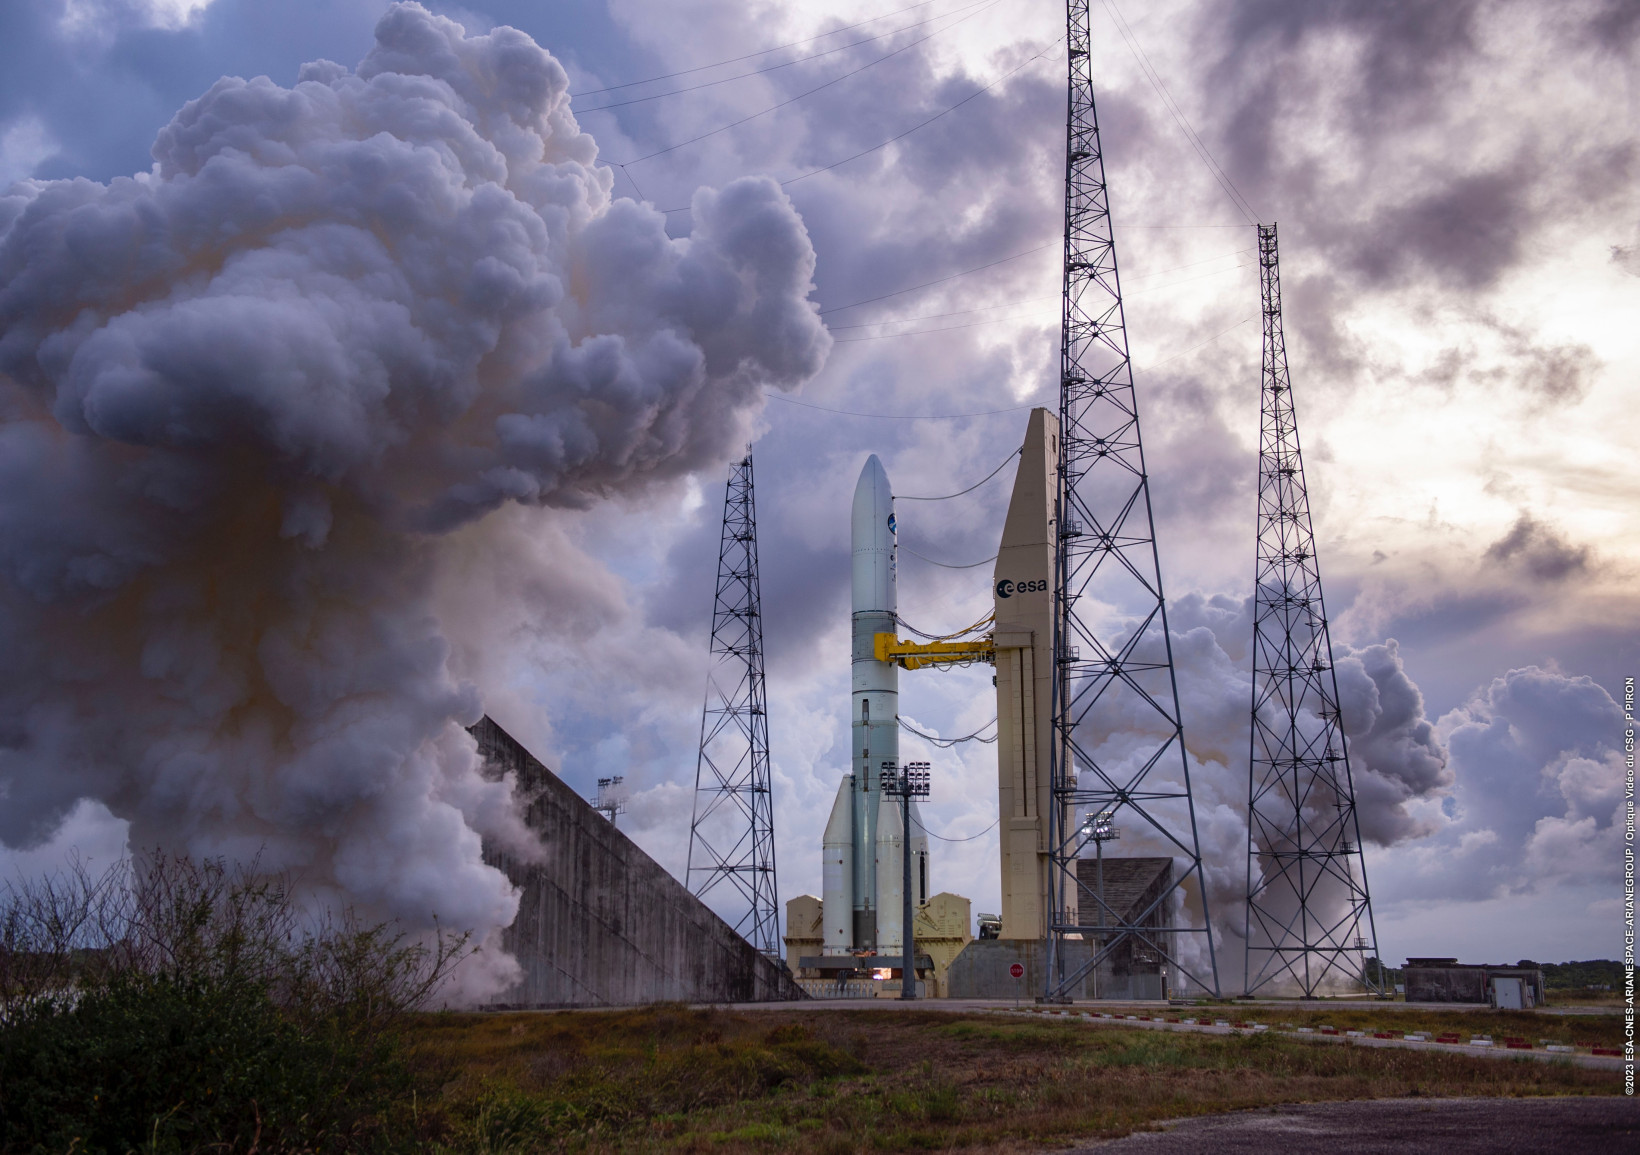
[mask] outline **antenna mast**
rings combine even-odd
[[[710,650],[714,663],[708,678],[701,731],[687,873],[691,891],[703,900],[723,883],[729,890],[718,897],[729,904],[724,918],[758,950],[769,957],[780,957],[774,841],[752,462],[750,451],[729,470],[722,524]]]
[[[1291,390],[1282,323],[1276,226],[1258,226],[1258,243],[1263,319],[1263,344],[1249,804],[1246,994],[1289,978],[1310,998],[1330,980],[1356,981],[1383,992],[1382,965],[1376,979],[1366,976],[1365,954],[1378,955],[1336,679]]]
[[[1062,440],[1056,506],[1052,795],[1047,853],[1050,915],[1045,1000],[1065,1001],[1081,981],[1123,943],[1159,954],[1177,976],[1217,995],[1218,979],[1140,433],[1091,74],[1089,0],[1068,0],[1067,34],[1069,64],[1060,425]],[[1183,867],[1145,909],[1117,909],[1078,884],[1077,863],[1100,821],[1122,821],[1133,837]],[[1095,950],[1071,962],[1066,943],[1094,939]],[[1183,912],[1173,926],[1174,891],[1185,889]],[[1187,960],[1181,947],[1194,940],[1200,948]]]

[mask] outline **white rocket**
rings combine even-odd
[[[851,525],[852,565],[852,700],[853,771],[843,777],[823,838],[823,891],[824,953],[834,955],[854,953],[892,954],[901,950],[903,821],[898,798],[881,794],[881,766],[886,762],[899,766],[898,666],[875,658],[875,634],[895,632],[897,625],[897,571],[892,490],[880,460],[873,454],[864,465],[853,498]],[[927,842],[913,801],[913,887],[918,905],[928,900]]]

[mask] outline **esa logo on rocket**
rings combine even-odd
[[[995,591],[998,598],[1006,599],[1017,593],[1022,594],[1047,591],[1048,586],[1046,579],[1021,582],[1016,582],[1005,578],[997,583]]]

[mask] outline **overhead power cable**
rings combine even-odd
[[[1158,276],[1169,273],[1197,267],[1219,261],[1255,255],[1255,248],[1246,248],[1212,257],[1162,269],[1141,271],[1131,275],[1128,280]]]
[[[998,555],[994,554],[987,558],[972,563],[960,564],[946,563],[922,554],[908,546],[902,544],[898,548],[927,563],[944,568],[956,570],[963,570],[980,567],[995,561]]]
[[[951,311],[939,314],[891,318],[878,321],[856,323],[844,325],[827,325],[828,330],[834,333],[850,330],[896,324],[907,324],[920,321],[942,319],[959,316],[963,316],[1049,300],[1061,300],[1061,294],[1057,292],[1052,294],[1048,294],[964,310]]]
[[[905,337],[941,333],[994,324],[1006,321],[1021,321],[1031,319],[1032,313],[1018,316],[996,317],[927,329],[908,330],[899,332],[860,336],[836,338],[834,344],[864,343],[898,337]],[[1050,317],[1045,320],[1038,319],[1044,324],[1051,322],[1057,324],[1059,319]]]
[[[1062,36],[1054,41],[1046,48],[967,96],[930,117],[896,135],[876,145],[829,164],[781,182],[782,187],[787,187],[838,167],[887,147],[931,124],[987,92],[999,84],[1011,78],[1028,66],[1046,57],[1048,52],[1062,41]]]
[[[819,310],[822,316],[848,310],[944,283],[966,275],[992,268],[1008,262],[1052,248],[1059,248],[1062,244],[1062,238],[1056,238],[1050,242],[977,266],[959,271],[937,279],[845,305]]]
[[[961,491],[950,495],[934,496],[916,496],[894,495],[892,500],[899,501],[940,501],[962,496],[974,491],[996,476],[1017,456],[1023,451],[1023,445],[1008,455],[1002,463],[978,482]]]
[[[895,338],[936,334],[1011,321],[1030,321],[1035,314],[995,317],[932,328],[906,330],[895,332],[834,338],[834,344],[864,343]],[[1130,291],[1127,296],[1134,296],[1175,287],[1230,272],[1252,267],[1242,264],[1165,284],[1138,288]],[[1058,318],[1037,319],[1045,324]],[[995,308],[1012,307],[1009,305],[1000,305]],[[1011,304],[1022,304],[1027,302],[1022,301]],[[881,322],[878,324],[889,324],[893,322]]]
[[[943,841],[957,843],[971,841],[982,837],[998,826],[1000,821],[1000,817],[975,835],[961,838],[948,837],[930,832],[919,820],[916,824],[917,829],[925,835]]]
[[[1258,216],[1229,176],[1217,162],[1168,91],[1159,74],[1139,45],[1131,29],[1112,0],[1101,0],[1123,38],[1139,63],[1142,71],[1162,100],[1163,104],[1213,177],[1250,225],[1257,224]]]
[[[978,741],[985,744],[994,744],[997,740],[997,735],[982,737],[983,731],[996,724],[997,720],[995,717],[971,734],[959,737],[945,738],[927,733],[907,722],[902,718],[897,717],[897,721],[902,729],[919,737],[940,748],[951,748],[960,743],[970,741]]]
[[[1206,224],[1134,224],[1122,222],[1123,223],[1113,223],[1113,227],[1120,229],[1211,229],[1220,228],[1243,229],[1247,226],[1243,223],[1225,224],[1214,223]]]
[[[1250,268],[1250,264],[1240,263],[1231,267],[1199,274],[1164,284],[1145,286],[1134,289],[1124,295],[1129,297],[1163,290],[1195,282],[1200,280],[1222,275],[1229,272]]]
[[[833,338],[835,344],[865,343],[894,338],[936,334],[1011,321],[1030,321],[1035,314],[994,317],[933,328],[914,329],[895,332]],[[1230,268],[1211,272],[1165,284],[1135,289],[1129,292],[1128,296],[1142,295],[1149,292],[1171,288],[1250,267],[1246,265],[1237,265]],[[1058,319],[1050,318],[1045,320],[1038,318],[1039,322],[1044,324]],[[893,322],[880,322],[886,325]],[[1006,305],[997,308],[1010,307]]]
[[[952,414],[885,414],[846,410],[818,405],[786,396],[780,393],[765,391],[765,397],[781,401],[785,403],[832,414],[874,419],[901,420],[948,420],[988,416],[1012,413],[1036,407],[1035,403],[1025,404],[1002,409]]]
[[[721,78],[663,92],[575,110],[577,116],[588,113],[612,110],[723,85],[739,80],[770,73],[841,52],[921,27],[947,16],[983,5],[988,0],[976,0],[968,5],[927,17],[917,22],[788,61],[739,73],[733,76]]]
[[[876,321],[827,326],[828,330],[834,333],[858,329],[942,319],[1007,308],[1049,300],[1061,300],[1061,294],[1057,292],[970,309],[950,311],[938,314],[892,318]],[[1253,250],[1245,249],[1182,265],[1134,274],[1132,279],[1157,276],[1223,260],[1252,254]]]
[[[937,0],[923,0],[920,3],[879,15],[814,36],[712,63],[630,82],[572,93],[573,98],[620,90],[688,75],[740,62],[779,51],[811,43],[885,19],[928,6]]]
[[[1149,370],[1177,359],[1218,340],[1243,325],[1253,322],[1256,318],[1245,318],[1234,325],[1195,345],[1157,361],[1144,364],[1143,368]]]
[[[1048,51],[1062,41],[1062,36],[1051,43],[1046,49],[958,101],[896,135],[868,148],[779,183],[784,188],[845,165],[852,161],[879,151],[935,122],[1007,80],[1031,64],[1046,57]],[[689,211],[689,205],[659,210],[667,215]]]
[[[958,19],[917,39],[823,83],[752,114],[661,149],[656,150],[623,163],[627,165],[636,164],[671,152],[737,127],[801,100],[920,45],[937,36],[996,6],[1002,0],[986,0],[982,5],[969,11]]]

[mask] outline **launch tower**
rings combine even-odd
[[[723,514],[710,650],[714,665],[708,679],[703,715],[686,877],[694,894],[706,901],[720,885],[729,888],[713,904],[730,924],[767,957],[780,957],[775,859],[752,460],[750,452],[730,469]]]
[[[1088,972],[1124,945],[1156,952],[1180,978],[1217,994],[1217,971],[1138,419],[1091,71],[1089,0],[1068,0],[1068,88],[1061,380],[1053,587],[1051,792],[1044,846],[1048,873],[1046,999],[1062,1002]],[[1177,863],[1171,882],[1140,908],[1120,910],[1079,884],[1077,866],[1099,821],[1120,823]],[[1156,918],[1185,889],[1184,914],[1162,928]],[[1092,939],[1099,949],[1072,964],[1066,943]],[[1189,957],[1180,949],[1189,938],[1202,948]]]
[[[1263,353],[1254,624],[1246,943],[1246,994],[1271,985],[1296,986],[1309,997],[1331,981],[1382,983],[1364,973],[1367,954],[1377,957],[1377,947],[1302,462],[1282,326],[1276,226],[1257,226],[1263,321]]]

